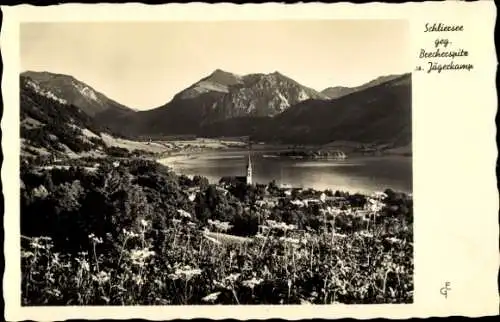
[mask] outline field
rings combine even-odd
[[[22,170],[22,305],[137,305],[196,304],[314,304],[411,303],[413,299],[413,241],[411,197],[389,191],[372,196],[351,195],[339,192],[308,207],[297,206],[282,195],[282,191],[271,183],[265,187],[234,186],[218,189],[200,177],[192,179],[177,175],[158,165],[136,161],[125,165],[105,167],[90,172],[82,168],[56,169],[27,168]],[[279,203],[273,207],[266,202],[270,198],[280,199]]]
[[[177,152],[186,152],[210,149],[225,149],[231,147],[243,147],[246,145],[243,142],[214,139],[202,138],[197,138],[186,140],[156,140],[149,143],[148,141],[135,141],[124,139],[114,137],[108,134],[100,134],[103,140],[107,146],[112,146],[126,149],[130,151],[139,150],[154,153]]]

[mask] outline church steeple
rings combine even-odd
[[[252,168],[251,157],[250,150],[249,148],[248,157],[247,170],[246,181],[248,185],[251,185],[252,183]]]

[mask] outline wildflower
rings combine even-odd
[[[132,278],[132,279],[135,283],[136,285],[140,286],[144,284],[144,281],[142,277],[143,276],[137,275],[134,274]]]
[[[38,198],[44,199],[45,198],[49,195],[49,193],[46,188],[42,185],[40,185],[40,186],[33,189],[32,192],[33,196],[37,197]]]
[[[295,244],[299,244],[300,242],[300,240],[292,238],[286,237],[287,238],[283,237],[280,237],[280,241],[287,243]]]
[[[60,263],[60,257],[59,259],[60,254],[59,253],[55,253],[53,254],[52,263],[54,265],[59,265]]]
[[[216,293],[212,293],[202,298],[202,301],[207,302],[213,303],[218,297],[221,293],[222,292],[214,292]]]
[[[155,252],[148,249],[135,249],[130,252],[130,257],[134,265],[143,266],[144,266],[146,259],[150,257],[151,256],[155,255]]]
[[[55,297],[60,297],[62,295],[60,290],[59,290],[55,288],[53,289],[48,289],[47,292],[51,295]]]
[[[140,222],[142,227],[145,228],[149,225],[149,222],[143,219],[142,218],[141,222]]]
[[[399,239],[394,237],[387,237],[386,240],[392,244],[397,244],[402,242],[403,241]]]
[[[161,280],[157,278],[157,279],[154,280],[154,283],[160,287],[163,287],[164,285],[164,284]]]
[[[286,223],[282,222],[278,222],[270,220],[268,220],[268,223],[271,228],[285,231],[290,230],[295,230],[297,226],[293,225],[287,225]]]
[[[93,274],[92,279],[100,284],[102,284],[108,281],[109,281],[110,277],[109,273],[105,272],[106,271],[102,271],[97,274],[98,275],[94,275]]]
[[[233,226],[228,223],[230,222],[221,222],[218,220],[213,221],[209,219],[207,222],[211,225],[215,227],[217,230],[222,231],[226,231],[233,227]]]
[[[276,225],[276,221],[272,220],[267,220],[267,222],[268,226],[272,228],[272,227]]]
[[[34,256],[33,252],[29,251],[21,251],[21,257],[24,258],[28,258]]]
[[[122,229],[123,233],[126,237],[130,239],[134,238],[139,237],[139,234],[135,233],[131,231],[129,231],[125,229]]]
[[[181,217],[188,218],[190,219],[192,217],[191,214],[186,211],[182,209],[178,209],[177,211]]]
[[[76,260],[79,264],[82,269],[82,270],[86,271],[90,271],[90,267],[89,264],[85,258],[81,259],[80,258],[76,258]]]
[[[88,238],[95,244],[102,244],[103,242],[102,238],[98,237],[97,237],[92,233],[90,234],[89,234]]]
[[[227,231],[234,226],[231,225],[227,222],[216,222],[215,226],[216,228],[217,229],[221,231]]]
[[[270,228],[270,227],[263,225],[259,225],[258,228],[264,232],[264,231],[268,231]]]
[[[201,274],[201,269],[193,269],[189,266],[185,266],[181,269],[177,268],[173,274],[169,274],[169,278],[175,280],[179,279],[183,279],[187,281],[191,279],[193,277]]]
[[[366,238],[372,238],[373,236],[373,234],[363,231],[362,231],[358,233],[358,235]]]
[[[260,284],[263,280],[261,279],[256,279],[254,276],[252,279],[243,281],[242,284],[243,285],[252,289],[254,289],[254,287]]]
[[[32,248],[39,249],[45,249],[44,245],[41,244],[37,238],[36,238],[32,240],[30,244]]]
[[[228,282],[234,283],[239,278],[241,274],[239,273],[234,273],[230,275],[225,278],[225,280],[230,281]]]

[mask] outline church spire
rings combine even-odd
[[[247,172],[246,181],[248,185],[251,185],[252,183],[252,169],[251,156],[251,152],[249,147],[248,155]]]

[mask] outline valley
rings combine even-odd
[[[392,149],[411,144],[411,74],[383,76],[358,87],[344,89],[342,94],[332,94],[331,89],[317,91],[302,85],[280,73],[237,75],[217,69],[211,74],[178,93],[171,101],[162,106],[150,110],[138,111],[119,104],[71,76],[36,72],[26,72],[21,75],[21,82],[24,87],[48,99],[47,95],[55,97],[58,104],[71,106],[82,112],[87,119],[102,130],[130,140],[161,140],[165,137],[183,136],[215,139],[225,137],[246,137],[252,141],[278,145],[285,144],[295,144],[319,146],[341,141],[351,141],[361,145],[385,145]]]
[[[327,94],[304,86],[280,73],[239,75],[217,70],[179,93],[169,102],[155,109],[140,111],[119,104],[71,76],[47,73],[27,72],[21,75],[20,109],[21,159],[20,180],[22,305],[166,305],[225,304],[323,304],[413,303],[413,203],[411,189],[411,78],[409,74],[379,79],[360,87]],[[330,160],[340,152],[346,158]]]

